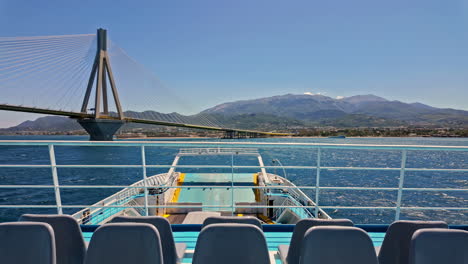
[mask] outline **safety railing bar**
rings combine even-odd
[[[187,148],[187,146],[194,147],[205,147],[209,146],[216,147],[232,146],[239,147],[284,148],[315,148],[320,147],[326,149],[334,149],[338,148],[345,149],[358,149],[369,150],[373,149],[382,150],[400,150],[404,149],[411,150],[426,150],[449,151],[468,151],[468,146],[447,146],[425,145],[390,145],[368,144],[342,144],[320,143],[300,143],[290,142],[286,143],[276,142],[224,142],[176,141],[120,141],[116,142],[90,141],[55,140],[51,141],[37,140],[23,140],[19,141],[13,140],[0,140],[0,145],[15,146],[45,146],[51,144],[59,146],[90,146],[94,147],[99,146],[112,146],[129,147],[131,146],[138,147],[143,145],[149,147],[183,147]]]
[[[228,169],[232,168],[237,169],[273,169],[278,167],[276,166],[249,166],[233,165],[232,167],[228,165],[179,165],[175,166],[167,165],[146,165],[147,168],[223,168]],[[371,170],[380,171],[399,171],[401,168],[394,168],[372,167],[320,167],[321,170],[366,170],[373,171]],[[408,168],[405,170],[414,171],[421,171],[460,172],[468,172],[468,169],[441,169],[419,168]],[[286,169],[317,169],[317,166],[282,166]],[[114,167],[123,167],[128,166],[126,165],[90,165],[90,168],[94,168],[107,167],[111,168]],[[74,168],[85,166],[88,165],[57,165],[57,167],[65,168],[69,167]],[[142,165],[128,165],[130,167],[138,167]]]
[[[468,207],[400,207],[401,210],[443,210],[460,211],[464,211],[468,210]],[[364,207],[344,206],[320,206],[321,209],[370,209],[385,210],[387,209],[396,210],[396,207]]]
[[[233,208],[229,205],[182,205],[178,206],[168,205],[160,205],[156,206],[152,205],[148,205],[148,208],[224,208],[229,209]],[[144,208],[144,205],[137,206],[119,205],[62,205],[63,208]],[[56,205],[0,205],[0,208],[56,208]],[[235,206],[235,208],[282,208],[284,207],[278,206]],[[288,206],[292,208],[312,208],[314,207],[300,206]]]
[[[399,180],[399,185],[398,189],[396,206],[395,221],[399,220],[400,216],[400,211],[402,198],[404,183],[405,174],[407,155],[407,150],[402,150],[401,166]]]
[[[19,188],[17,189],[26,188],[39,188],[37,189],[44,188],[53,188],[56,186],[52,185],[0,185],[0,188],[6,188],[4,189],[13,188]],[[62,188],[62,186],[59,187]]]
[[[401,207],[401,210],[438,210],[458,211],[464,211],[468,210],[468,207],[441,207],[433,206],[431,207]]]
[[[31,164],[0,164],[0,168],[49,168],[53,167],[51,165],[47,165]]]
[[[60,188],[78,189],[83,188],[83,189],[104,188],[116,189],[117,188],[129,188],[144,189],[144,186],[111,185],[60,185]],[[299,186],[295,187],[291,186],[260,186],[238,185],[234,185],[234,189],[293,189],[291,190],[300,189],[307,189],[314,190],[317,188],[314,186]],[[397,191],[399,188],[385,187],[338,187],[329,186],[325,187],[319,187],[319,189],[324,190],[347,190],[392,191]],[[185,185],[180,186],[149,186],[146,188],[160,188],[164,189],[175,188],[187,189],[194,188],[199,189],[206,188],[204,189],[212,188],[221,189],[228,188],[232,188],[231,186],[223,185],[214,185],[210,186],[204,185]],[[443,191],[452,191],[459,192],[468,191],[468,188],[402,188],[403,191],[420,191],[422,192],[427,191],[429,192],[434,191],[438,192]],[[54,185],[0,185],[0,189],[5,188],[5,189],[12,188],[36,188],[40,189],[47,188],[54,188]]]
[[[233,154],[237,156],[254,156],[260,154],[258,153],[253,153],[255,152],[247,153],[239,153],[225,152],[222,152],[218,153],[205,153],[199,154],[193,153],[178,153],[179,156],[210,156],[214,155],[225,156],[233,155]]]
[[[210,152],[217,153],[226,152],[233,153],[231,152],[247,153],[254,152],[258,153],[258,149],[254,148],[223,148],[213,147],[211,148],[183,148],[179,149],[179,153],[201,153],[199,152],[206,153],[212,153]]]
[[[459,169],[455,168],[451,169],[447,169],[429,168],[405,168],[406,171],[419,171],[424,172],[422,171],[446,172],[468,172],[468,169]]]
[[[317,216],[319,211],[319,206],[320,188],[320,181],[321,163],[321,148],[318,148],[317,150],[316,165],[317,169],[316,170],[316,177],[315,196],[315,201],[314,215]]]
[[[394,210],[397,208],[395,207],[386,207],[382,206],[378,207],[378,206],[373,207],[369,206],[320,206],[321,209],[353,209],[358,210],[356,209],[365,210],[369,210],[373,209],[378,210]]]
[[[61,199],[60,191],[60,187],[58,177],[58,173],[56,165],[56,160],[55,156],[54,145],[48,145],[49,154],[51,169],[52,180],[54,185],[54,191],[56,202],[56,206],[58,214],[62,214],[63,213]]]
[[[240,185],[234,185],[234,189],[279,189],[277,190],[286,189],[309,189],[314,190],[317,188],[314,186],[299,186],[295,187],[291,186],[262,186]],[[181,186],[149,186],[146,188],[160,188],[164,189],[175,188],[187,189],[194,188],[198,189],[205,188],[205,189],[214,188],[218,189],[233,188],[229,185],[183,185]],[[83,188],[131,188],[144,189],[144,186],[138,186],[116,185],[61,185],[60,188],[78,188],[76,189]],[[340,190],[386,190],[391,191],[398,190],[398,188],[362,187],[319,187],[320,189],[331,190],[335,189]],[[0,188],[54,188],[54,185],[0,185]],[[459,190],[468,191],[468,189],[440,189],[440,191],[444,191]]]
[[[134,164],[130,165],[115,164],[93,165],[95,164],[87,165],[81,165],[72,164],[68,165],[57,165],[58,168],[141,168],[142,166],[141,164],[137,165]],[[170,167],[170,165],[166,166],[167,165],[156,165],[157,167],[161,166],[161,168]],[[149,165],[145,166],[148,167]]]
[[[55,205],[0,205],[0,208],[12,208],[16,209],[25,208],[46,208],[44,209],[53,208],[57,208],[57,206]],[[68,206],[62,206],[62,208],[66,208]],[[80,208],[82,207],[77,207]]]
[[[395,210],[396,207],[362,206],[320,206],[321,209],[339,209],[368,210]],[[149,205],[148,208],[224,208],[229,209],[232,207],[229,205],[214,205],[210,206],[202,205],[183,205],[179,206],[165,205],[161,205],[157,206]],[[399,209],[406,210],[438,210],[461,211],[467,211],[468,207],[402,207]],[[138,206],[114,205],[97,206],[95,205],[91,206],[83,205],[62,205],[62,208],[144,208],[144,205]],[[236,205],[235,208],[260,208],[258,209],[267,208],[301,208],[314,209],[316,206],[273,206],[241,205]],[[56,208],[56,205],[0,205],[0,209],[3,208]]]
[[[468,207],[401,207],[401,210],[445,210],[456,211],[460,211],[458,210],[464,211],[468,210]]]
[[[147,163],[146,168],[206,168],[208,169],[213,168],[229,169],[233,168],[238,169],[272,169],[279,168],[276,166],[244,166],[236,165],[232,166],[226,165],[179,165],[175,166],[167,165],[148,165]],[[94,164],[86,165],[78,165],[74,164],[62,165],[57,164],[56,168],[141,168],[142,165],[134,165],[136,164],[128,165],[116,164],[98,165]],[[402,168],[378,167],[320,167],[321,170],[349,170],[380,171],[398,171]],[[444,168],[406,168],[405,171],[424,171],[447,172],[468,172],[468,169],[460,168],[442,169]],[[50,168],[51,165],[23,164],[0,164],[0,168]],[[283,166],[284,169],[317,169],[317,166]]]
[[[141,146],[141,153],[142,165],[142,169],[144,188],[144,200],[145,212],[145,216],[148,216],[148,191],[147,176],[146,163],[145,146]]]
[[[320,189],[325,190],[370,190],[389,191],[396,191],[400,188],[384,187],[336,187],[330,186],[332,187],[320,187]],[[468,191],[468,188],[402,188],[403,191],[437,191]],[[300,189],[314,189],[315,187],[306,186],[302,187],[301,185]]]
[[[457,191],[455,192],[462,191],[468,191],[468,188],[404,188],[401,190],[406,191],[423,191],[421,192],[428,191]]]
[[[234,155],[231,155],[231,188],[231,216],[234,216],[234,210],[235,212],[234,204],[235,206],[234,195]]]
[[[229,205],[148,205],[148,208],[224,208],[228,209],[233,208]],[[62,205],[63,208],[144,208],[144,205],[137,206],[119,205]],[[254,205],[245,205],[247,206],[240,205],[236,205],[235,208],[299,208],[305,208],[314,209],[315,206],[274,206],[260,205],[262,206]],[[396,209],[396,207],[365,207],[343,206],[321,206],[322,209],[379,209]],[[0,205],[0,208],[10,208],[14,207],[21,208],[25,207],[28,208],[56,208],[56,205]],[[443,207],[437,207],[440,209]]]

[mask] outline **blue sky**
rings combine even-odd
[[[374,94],[393,100],[424,103],[438,107],[448,107],[468,110],[468,1],[405,0],[381,1],[372,0],[300,1],[265,1],[243,0],[229,1],[211,0],[183,1],[42,1],[0,0],[0,36],[31,36],[94,33],[97,27],[107,28],[111,39],[160,79],[166,88],[184,99],[186,103],[180,111],[185,113],[196,112],[222,102],[291,93],[321,93],[332,97],[362,94]],[[0,116],[0,127],[11,126],[31,116],[24,114],[13,114],[2,112]]]

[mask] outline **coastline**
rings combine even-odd
[[[379,136],[368,135],[364,136],[347,136],[344,138],[336,138],[325,136],[282,136],[266,137],[264,138],[295,139],[330,139],[334,139],[343,140],[357,138],[457,138],[459,139],[468,138],[468,136],[439,136],[417,135],[412,135],[410,136],[406,135],[396,136],[398,135],[384,136]],[[220,137],[198,136],[162,136],[154,137],[148,136],[150,137],[123,137],[121,138],[117,137],[114,139],[121,140],[128,140],[151,139],[217,139],[223,139]],[[49,136],[52,137],[62,136],[65,137],[69,136],[72,137],[83,136],[87,137],[89,135],[83,134],[26,134],[28,135],[20,134],[0,134],[0,137],[22,137],[27,136],[32,137],[36,136],[45,137]]]
[[[169,137],[171,136],[165,137],[160,136],[158,137],[126,137],[122,138],[116,137],[116,139],[129,139],[133,140],[136,139],[207,139],[216,138],[214,137],[205,137],[201,136],[187,137]]]

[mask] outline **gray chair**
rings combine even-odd
[[[159,234],[156,228],[152,224],[136,223],[112,223],[103,225],[95,231],[91,239],[87,252],[85,260],[85,264],[126,264],[130,263],[147,264],[163,264],[162,248]]]
[[[113,223],[129,222],[142,223],[152,224],[158,230],[161,240],[163,253],[164,263],[167,264],[172,264],[179,263],[183,257],[187,247],[185,243],[175,243],[170,223],[166,218],[157,216],[144,216],[138,217],[116,216],[110,221]]]
[[[378,254],[379,262],[381,264],[409,264],[409,255],[411,239],[413,235],[418,229],[429,228],[448,228],[447,223],[440,221],[415,221],[399,220],[401,221],[396,221],[390,225],[385,235],[382,245]]]
[[[355,227],[341,226],[318,226],[312,228],[307,231],[304,237],[301,250],[300,264],[316,263],[325,264],[339,264],[343,263],[352,264],[378,264],[377,258],[372,241],[368,234],[361,229]]]
[[[49,224],[33,222],[15,222],[11,223],[0,223],[0,262],[3,263],[39,264],[56,264],[55,244],[53,228]]]
[[[431,229],[422,229],[415,232],[413,236],[410,251],[410,264],[438,264],[442,263],[459,264],[468,264],[468,231],[449,229],[439,229],[433,228]]]
[[[19,219],[19,221],[44,222],[49,224],[53,228],[56,245],[56,260],[58,264],[82,264],[84,260],[86,252],[86,248],[84,239],[82,235],[80,227],[77,221],[72,217],[68,215],[42,215],[24,214]]]
[[[230,223],[247,224],[251,224],[263,229],[262,226],[261,222],[257,218],[251,217],[245,217],[225,216],[218,216],[216,217],[209,217],[204,220],[202,228],[206,226],[211,224],[222,223]]]
[[[354,226],[353,221],[346,219],[303,219],[296,223],[291,239],[290,245],[278,245],[278,252],[282,263],[295,264],[299,263],[301,249],[302,245],[302,241],[307,230],[313,227],[318,226]]]
[[[266,239],[261,229],[256,226],[248,224],[211,224],[202,229],[197,240],[195,250],[193,257],[193,264],[236,264],[240,263],[245,264],[269,264],[270,262]]]

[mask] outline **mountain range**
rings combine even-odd
[[[165,114],[153,111],[138,112],[132,111],[125,112],[126,116],[138,118],[155,119],[177,122],[194,123],[204,120],[209,123],[221,123],[227,127],[248,129],[269,130],[274,130],[303,127],[309,127],[328,126],[340,128],[349,127],[431,127],[468,128],[468,111],[438,108],[420,103],[406,103],[399,101],[391,101],[375,95],[359,95],[337,99],[322,95],[302,94],[287,94],[278,96],[224,103],[205,110],[195,115],[186,116],[175,113]],[[16,126],[0,130],[1,131],[63,131],[80,130],[81,128],[74,120],[64,117],[49,116],[30,121],[26,121]],[[126,128],[149,128],[149,125],[128,124]]]
[[[349,124],[351,127],[362,126],[362,121],[367,120],[379,126],[388,124],[414,126],[439,126],[462,127],[468,126],[468,111],[436,108],[420,103],[406,103],[398,101],[392,101],[373,95],[360,95],[336,99],[322,95],[311,95],[307,94],[301,95],[289,94],[285,95],[256,99],[224,103],[203,111],[202,113],[227,115],[229,116],[243,114],[262,113],[291,118],[311,123],[317,125],[332,125],[337,122],[337,124],[348,119],[357,121],[353,124]]]

